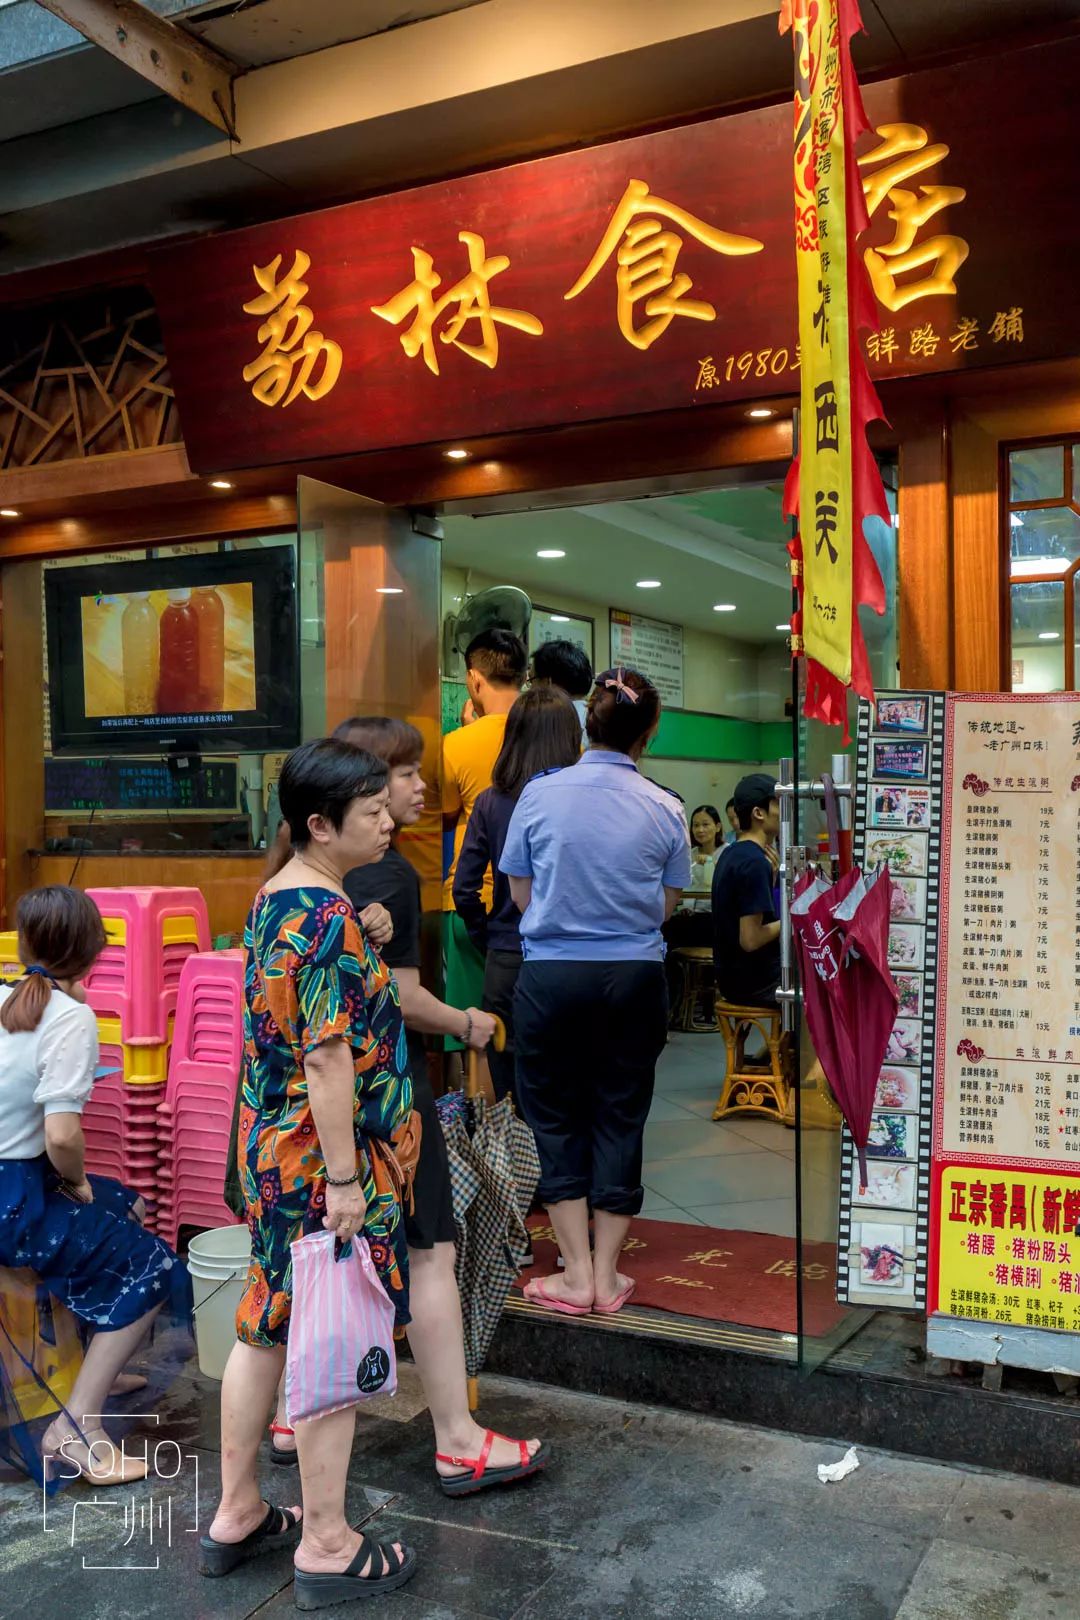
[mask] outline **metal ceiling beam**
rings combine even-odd
[[[235,62],[167,19],[158,16],[137,0],[36,0],[41,7],[55,15],[167,95],[236,140],[234,82],[242,70]]]

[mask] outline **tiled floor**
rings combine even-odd
[[[724,1049],[719,1035],[673,1034],[658,1067],[655,1097],[645,1135],[643,1182],[646,1191],[642,1217],[733,1230],[756,1231],[791,1236],[795,1234],[795,1132],[771,1120],[749,1116],[714,1123],[711,1116],[723,1081]],[[836,1132],[807,1132],[803,1142],[804,1230],[809,1238],[829,1241],[835,1237],[840,1138]]]

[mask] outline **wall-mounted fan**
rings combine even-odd
[[[447,615],[444,622],[443,673],[448,678],[460,680],[464,678],[464,654],[471,641],[485,630],[496,627],[505,629],[520,637],[527,645],[527,632],[532,613],[532,604],[526,592],[517,587],[506,585],[492,587],[466,598],[459,613]]]

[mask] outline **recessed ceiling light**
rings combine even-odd
[[[445,458],[455,461],[461,461],[469,458],[469,453],[467,449],[459,447],[455,447],[444,451]]]
[[[4,508],[0,510],[0,516],[10,519],[18,518],[22,515],[18,510],[11,508]]]
[[[778,623],[775,627],[777,631],[782,631],[789,634],[791,629],[790,623]]]
[[[569,616],[565,615],[552,613],[550,616],[550,622],[562,623],[569,622]]]
[[[564,558],[566,555],[565,551],[560,549],[543,549],[538,551],[536,555],[539,559],[550,560],[556,560]]]
[[[377,587],[376,594],[392,595],[403,594],[403,588],[399,587]]]
[[[726,603],[719,603],[713,605],[713,611],[719,613],[724,613],[736,611],[736,604]]]
[[[761,407],[757,407],[748,411],[748,417],[755,419],[767,419],[772,417],[775,413],[771,408]]]
[[[210,481],[211,487],[220,490],[231,490],[233,486],[232,482],[222,479],[214,479]]]
[[[635,582],[638,589],[649,589],[660,588],[662,583],[660,580],[646,579]]]
[[[1053,631],[1039,633],[1038,639],[1042,641],[1055,641],[1060,639],[1060,633]]]

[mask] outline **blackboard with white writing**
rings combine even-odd
[[[45,812],[147,812],[236,811],[238,800],[238,775],[235,761],[204,763],[194,771],[177,774],[162,760],[65,758],[45,760]]]

